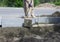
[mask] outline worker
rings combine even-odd
[[[28,17],[35,17],[32,11],[34,6],[33,4],[33,0],[26,0],[22,1],[24,2],[24,8],[25,16]]]

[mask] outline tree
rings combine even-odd
[[[15,7],[23,7],[23,0],[16,0],[15,3]]]
[[[40,0],[34,0],[34,6],[38,5],[40,2]]]
[[[14,7],[15,3],[15,0],[7,0],[6,3],[7,6],[10,7]]]
[[[7,6],[10,7],[23,7],[23,0],[7,0],[6,3]]]
[[[23,0],[0,0],[0,6],[5,7],[5,6],[10,7],[23,7]],[[52,3],[56,5],[60,5],[60,0],[34,0],[34,6],[35,6],[41,3],[47,3],[45,2],[49,3]]]

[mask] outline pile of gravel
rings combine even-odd
[[[36,7],[56,7],[56,5],[48,3],[42,3],[44,4],[40,4]]]

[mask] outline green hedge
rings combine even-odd
[[[5,7],[5,6],[10,7],[23,7],[23,0],[4,0],[0,1],[0,6]],[[40,0],[34,0],[34,4],[36,4],[34,6],[38,5]]]
[[[53,4],[57,5],[60,5],[60,2],[56,2]]]
[[[5,7],[23,7],[23,0],[0,0],[0,6]],[[34,0],[34,6],[36,6],[41,3],[43,3],[41,2],[45,0]],[[60,0],[56,2],[54,1],[55,2],[51,2],[56,5],[60,5]],[[45,1],[47,2],[49,0]],[[50,1],[49,3],[51,3]]]

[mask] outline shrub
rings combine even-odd
[[[60,2],[56,2],[53,4],[57,5],[60,5]]]

